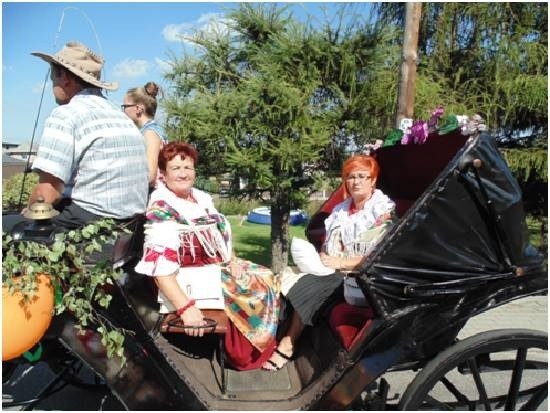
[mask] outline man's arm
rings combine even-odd
[[[34,188],[29,198],[28,205],[32,205],[38,198],[42,198],[45,202],[49,203],[54,204],[61,199],[64,188],[64,182],[52,175],[46,172],[40,170],[36,170],[39,176],[39,182]]]

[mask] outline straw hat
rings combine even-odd
[[[100,79],[104,61],[103,58],[93,52],[83,44],[78,42],[68,42],[60,51],[53,55],[39,52],[34,52],[30,54],[40,57],[48,63],[55,63],[61,65],[86,82],[103,89],[112,90],[118,89],[118,82],[102,82]]]

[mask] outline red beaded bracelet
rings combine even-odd
[[[196,304],[194,299],[190,299],[184,306],[178,309],[177,309],[176,313],[179,317],[180,316],[190,307]]]

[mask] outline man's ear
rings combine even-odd
[[[80,84],[80,79],[75,75],[71,72],[66,69],[62,71],[61,70],[60,78],[59,80],[64,87],[66,87],[72,84]]]

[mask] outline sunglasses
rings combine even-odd
[[[125,109],[130,107],[139,106],[136,104],[122,104],[120,105],[122,110],[126,110]]]

